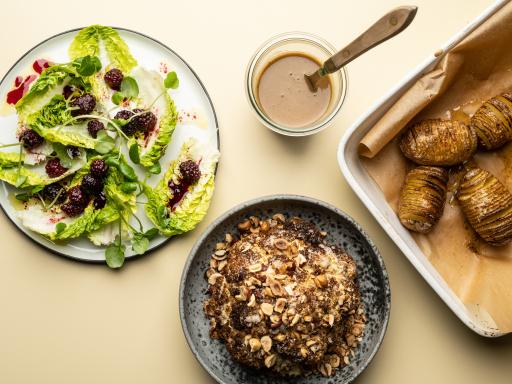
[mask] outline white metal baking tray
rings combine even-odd
[[[455,36],[443,47],[443,54],[437,57],[433,55],[415,69],[402,81],[360,118],[346,131],[339,144],[337,157],[341,171],[351,187],[382,227],[423,277],[458,317],[471,329],[483,336],[490,337],[498,337],[504,334],[496,326],[491,318],[479,310],[478,306],[468,307],[458,298],[431,264],[413,239],[409,232],[401,225],[398,218],[386,201],[384,196],[380,189],[363,167],[358,152],[358,146],[361,139],[402,95],[407,90],[422,76],[432,70],[448,51],[456,45],[501,8],[509,0],[500,0],[489,7],[478,17]]]

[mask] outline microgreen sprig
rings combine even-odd
[[[22,186],[25,182],[27,180],[27,176],[25,175],[21,175],[21,169],[23,153],[22,150],[23,150],[23,146],[20,146],[18,163],[17,166],[17,172],[15,186],[18,188]]]
[[[129,100],[133,99],[137,97],[139,93],[139,88],[137,83],[134,78],[129,76],[125,76],[121,82],[120,91],[115,92],[112,96],[112,102],[117,105],[118,105],[125,101],[125,100]]]
[[[77,59],[73,63],[77,72],[82,76],[91,76],[98,72],[102,67],[101,62],[97,56],[88,55]]]
[[[148,249],[150,240],[157,236],[159,232],[158,229],[154,228],[144,231],[143,225],[139,218],[135,215],[132,216],[137,220],[139,226],[139,230],[132,226],[125,217],[120,212],[119,228],[119,232],[116,236],[114,242],[107,247],[105,251],[105,257],[108,266],[112,268],[119,268],[124,264],[126,247],[123,243],[122,234],[122,223],[132,232],[131,241],[131,249],[138,255],[144,254]]]
[[[114,242],[108,246],[105,251],[105,257],[107,265],[111,268],[115,269],[119,268],[124,264],[126,247],[123,243],[122,236],[122,223],[119,219],[119,234],[115,238]]]
[[[20,146],[21,144],[20,142],[16,142],[18,143],[4,144],[0,145],[0,149],[2,148],[6,148],[16,146]]]

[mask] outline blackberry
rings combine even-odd
[[[128,136],[132,136],[137,131],[137,127],[135,125],[133,120],[121,127],[121,128],[124,133]],[[114,118],[116,119],[129,120],[134,114],[134,113],[128,110],[122,110],[118,112],[117,113]]]
[[[30,149],[34,148],[38,146],[43,143],[44,139],[36,132],[30,129],[27,129],[20,135],[19,140],[23,145],[25,148]]]
[[[63,95],[66,100],[70,98],[70,97],[79,89],[72,85],[65,85],[63,89]]]
[[[90,94],[85,94],[76,98],[70,103],[71,107],[79,107],[76,109],[71,111],[71,116],[76,116],[83,115],[91,113],[94,109],[96,105],[96,101],[94,97]]]
[[[96,209],[101,209],[105,207],[107,198],[106,199],[106,195],[104,192],[100,192],[93,202],[95,210]]]
[[[83,212],[85,208],[85,206],[80,205],[69,202],[69,203],[64,204],[61,206],[61,210],[66,214],[71,217],[77,216]]]
[[[102,179],[94,177],[94,176],[90,174],[86,174],[83,178],[82,181],[81,186],[83,190],[87,193],[91,195],[95,195],[99,194],[102,190],[104,185]]]
[[[172,198],[170,198],[168,202],[168,205],[171,209],[175,205],[180,202],[184,195],[188,190],[189,189],[185,186],[174,184],[172,180],[168,182],[168,186],[172,194]]]
[[[122,72],[118,69],[114,68],[106,72],[104,76],[104,80],[109,87],[114,90],[119,91],[121,86],[121,83],[124,77]]]
[[[87,128],[89,133],[91,137],[96,138],[99,131],[105,128],[104,124],[101,121],[97,120],[90,120],[87,125]]]
[[[188,160],[181,163],[179,169],[180,167],[180,172],[185,182],[189,183],[187,184],[192,184],[196,183],[199,179],[201,175],[198,164],[192,160]]]
[[[129,120],[133,115],[134,114],[132,111],[128,110],[121,110],[117,112],[114,118],[117,119]]]
[[[141,109],[134,109],[134,113],[142,113],[141,115],[135,116],[132,120],[138,131],[145,132],[143,133],[149,132],[153,130],[157,122],[157,118],[155,114],[149,111],[145,112]]]
[[[74,146],[69,146],[65,149],[67,149],[67,153],[70,158],[74,158],[80,156],[80,151],[78,147]]]
[[[85,208],[88,202],[88,198],[82,187],[78,185],[69,189],[67,194],[69,202],[70,203],[81,206]]]
[[[66,194],[64,188],[61,184],[57,183],[53,183],[45,186],[42,192],[43,196],[45,200],[51,203],[55,200],[56,203],[59,204],[63,203],[66,199]]]
[[[59,158],[52,158],[46,163],[45,168],[47,175],[51,178],[59,177],[67,171],[67,168],[63,167],[61,163]]]
[[[94,176],[98,178],[104,178],[107,174],[109,168],[108,167],[104,160],[98,159],[96,159],[91,162],[90,171],[90,173]]]

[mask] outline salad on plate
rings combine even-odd
[[[96,246],[105,248],[105,262],[112,268],[122,267],[128,247],[134,255],[147,252],[151,240],[157,236],[175,236],[191,230],[205,217],[213,193],[216,167],[219,156],[217,148],[192,136],[183,143],[176,158],[164,163],[162,159],[171,143],[178,121],[178,112],[172,97],[173,91],[180,87],[177,72],[169,71],[164,78],[158,71],[140,66],[116,29],[95,25],[80,30],[68,48],[69,61],[65,63],[48,63],[14,104],[17,113],[16,142],[0,144],[0,179],[16,188],[13,196],[20,203],[16,215],[23,226],[54,242],[62,242],[79,237],[87,238]]]

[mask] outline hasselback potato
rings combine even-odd
[[[462,179],[457,194],[457,198],[462,209],[469,223],[482,239],[491,244],[497,246],[503,245],[512,240],[512,195],[500,181],[493,175],[487,171],[479,168],[475,168],[468,171]]]
[[[512,94],[507,93],[502,95],[494,97],[484,103],[475,113],[470,120],[470,124],[477,135],[481,146],[488,150],[499,148],[508,142],[512,140]]]
[[[400,148],[405,156],[409,159],[420,165],[440,166],[450,166],[462,163],[467,160],[473,155],[477,148],[478,139],[473,130],[467,125],[460,121],[454,120],[428,119],[419,122],[411,126],[402,137],[400,141]]]
[[[426,166],[421,166],[411,170],[407,175],[400,194],[398,213],[401,223],[410,230],[422,233],[427,233],[437,224],[443,212],[446,196],[448,177],[448,171],[442,168]]]

